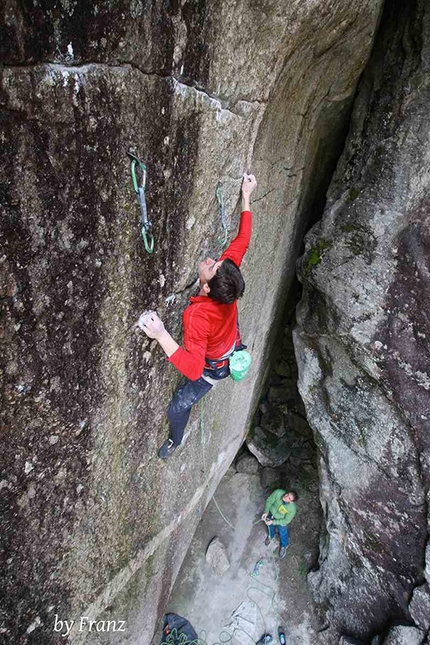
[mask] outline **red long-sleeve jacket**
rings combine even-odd
[[[185,348],[179,347],[168,359],[181,373],[191,380],[195,380],[202,376],[206,358],[214,360],[221,358],[233,347],[237,334],[237,301],[231,304],[223,304],[216,301],[207,296],[190,297],[191,304],[183,312],[183,339]],[[252,215],[250,211],[242,211],[238,234],[220,258],[220,260],[229,258],[239,267],[249,245],[252,226]]]

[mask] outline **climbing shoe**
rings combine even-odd
[[[166,459],[171,456],[176,449],[177,447],[174,443],[172,439],[168,438],[163,444],[158,451],[158,456],[162,459]]]
[[[280,559],[283,559],[286,555],[286,551],[287,553],[288,546],[284,547],[281,546],[280,548],[279,555]]]
[[[269,546],[271,542],[271,539],[268,535],[265,540],[265,545],[268,546]]]
[[[285,635],[284,630],[280,625],[278,628],[278,637],[280,645],[286,645],[286,639]]]
[[[257,645],[270,645],[271,642],[272,644],[273,638],[270,634],[264,634],[259,640],[256,644]]]

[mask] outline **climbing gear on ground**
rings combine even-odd
[[[282,546],[281,545],[279,552],[279,558],[282,559],[286,556],[287,548],[288,550],[288,545],[284,547]]]
[[[230,372],[231,377],[236,381],[240,381],[244,379],[248,373],[251,365],[252,359],[251,355],[245,350],[241,350],[239,351],[235,351],[229,360]]]
[[[164,615],[164,621],[163,634],[159,645],[197,645],[198,641],[198,636],[191,624],[184,618],[176,614],[171,613]]]
[[[151,231],[152,225],[147,216],[147,211],[145,194],[146,186],[146,167],[136,156],[129,152],[126,153],[131,159],[131,172],[134,191],[136,192],[139,203],[141,215],[141,225],[142,223],[141,233],[146,251],[152,254],[154,247],[154,238]],[[139,187],[136,175],[136,166],[138,166],[142,173],[142,179],[141,184]]]
[[[270,545],[271,541],[271,540],[270,536],[267,536],[265,540],[265,545],[268,546]]]
[[[163,459],[166,459],[171,456],[176,449],[177,447],[174,443],[172,439],[168,438],[163,444],[158,451],[158,456]]]
[[[269,644],[273,641],[273,637],[269,634],[264,634],[259,640],[256,645],[271,645]]]
[[[284,630],[280,625],[278,628],[278,637],[280,645],[286,645],[286,639],[285,635]]]
[[[218,202],[218,206],[219,214],[222,226],[224,232],[224,236],[222,239],[221,235],[218,239],[222,244],[222,246],[225,246],[227,240],[228,232],[227,223],[225,213],[224,201],[223,186],[220,180],[217,185],[215,193]]]
[[[251,572],[251,577],[257,577],[259,573],[259,571],[263,565],[264,563],[262,559],[261,559],[257,561],[255,565],[252,574]]]

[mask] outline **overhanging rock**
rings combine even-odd
[[[368,0],[356,7],[346,0],[260,3],[236,2],[130,3],[119,0],[98,6],[80,1],[54,8],[28,2],[9,3],[2,27],[10,45],[2,57],[1,85],[3,205],[1,231],[1,295],[5,308],[2,354],[7,362],[2,416],[5,466],[2,484],[10,509],[1,530],[9,545],[8,569],[3,572],[11,608],[3,633],[11,643],[52,643],[54,619],[76,620],[69,639],[74,645],[94,637],[87,631],[79,631],[78,617],[125,620],[128,638],[149,642],[201,513],[244,438],[268,352],[271,325],[275,324],[291,276],[307,213],[327,182],[339,152],[357,82],[368,57],[382,1]],[[131,329],[142,309],[157,309],[171,333],[179,339],[181,313],[200,258],[219,253],[219,224],[214,196],[217,180],[223,181],[231,237],[237,222],[241,174],[248,166],[261,182],[254,206],[254,235],[244,266],[247,287],[240,314],[241,328],[255,360],[248,380],[236,385],[224,382],[206,399],[204,458],[194,415],[186,445],[165,465],[156,458],[156,450],[167,434],[165,410],[178,378],[156,346]],[[132,188],[126,151],[131,148],[148,165],[147,204],[155,239],[154,255],[145,253],[139,234],[138,207]]]

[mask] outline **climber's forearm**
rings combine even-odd
[[[180,346],[178,344],[166,330],[163,330],[156,339],[161,346],[168,357],[172,356]]]
[[[250,195],[246,194],[242,194],[242,212],[245,211],[250,211]]]

